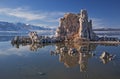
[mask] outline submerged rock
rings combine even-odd
[[[62,47],[61,49],[60,47],[60,52],[68,52],[68,48],[66,47]]]
[[[41,76],[47,75],[45,74],[47,73],[39,72],[37,73]]]
[[[77,55],[78,52],[77,49],[73,48],[70,48],[68,52],[69,55],[72,56]]]

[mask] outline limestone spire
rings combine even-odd
[[[80,18],[84,19],[84,20],[88,21],[88,15],[87,10],[82,9],[80,12]]]
[[[81,9],[80,14],[75,14],[71,13],[65,14],[65,16],[64,17],[60,19],[60,24],[57,31],[56,32],[56,37],[59,37],[63,39],[63,40],[66,39],[71,39],[80,38],[80,39],[84,38],[90,40],[94,40],[94,39],[96,36],[94,32],[92,30],[92,20],[89,21],[88,19],[88,15],[87,10],[82,10]]]

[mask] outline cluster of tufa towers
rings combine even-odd
[[[78,14],[69,13],[65,14],[63,18],[60,19],[60,24],[57,30],[56,31],[56,37],[57,37],[64,40],[67,39],[73,39],[77,38],[91,40],[96,40],[97,38],[96,34],[92,31],[92,20],[88,20],[88,15],[86,10],[80,10],[82,11]]]

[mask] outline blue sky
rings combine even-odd
[[[0,0],[0,21],[15,22],[22,22],[24,23],[37,25],[42,26],[57,28],[55,27],[59,26],[59,18],[63,16],[64,14],[69,12],[74,13],[79,13],[81,9],[85,9],[87,10],[89,15],[89,19],[92,19],[93,21],[93,28],[97,28],[106,27],[106,28],[110,27],[114,28],[119,28],[120,26],[120,0]]]

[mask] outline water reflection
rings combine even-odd
[[[0,34],[0,42],[11,41],[11,39],[15,37],[16,36],[3,36],[4,34],[1,36]]]
[[[29,46],[29,49],[32,51],[36,51],[41,48],[43,48],[48,45],[51,45],[49,44],[43,44],[35,43],[29,44],[31,43],[11,43],[13,47],[15,47],[19,49],[21,45],[22,46]]]
[[[59,57],[59,61],[64,63],[65,66],[69,68],[72,67],[79,65],[80,65],[80,71],[83,72],[87,71],[88,59],[94,56],[95,54],[91,51],[94,51],[96,47],[96,44],[91,44],[88,43],[79,45],[75,44],[71,44],[73,45],[66,44],[62,45],[64,44],[60,45],[62,44],[56,44],[56,48],[55,52],[58,54],[60,54]],[[74,51],[76,52],[70,54],[69,52],[71,49],[75,49],[78,51]],[[67,52],[63,51],[60,50],[64,47],[66,47],[66,50],[69,50]]]
[[[79,65],[80,67],[80,71],[82,72],[86,72],[88,67],[88,60],[94,56],[95,56],[95,53],[94,52],[96,48],[98,45],[99,44],[93,44],[87,43],[81,44],[83,43],[79,44],[73,43],[74,44],[64,43],[58,43],[56,44],[55,45],[55,50],[51,50],[50,53],[53,57],[54,56],[58,55],[59,57],[59,61],[63,63],[64,63],[64,65],[68,68],[74,67]],[[48,45],[51,45],[49,44],[40,44],[36,43],[32,44],[25,43],[21,44],[11,44],[17,48],[19,48],[19,46],[29,46],[29,49],[32,51],[36,51],[40,48],[42,48]],[[112,60],[106,59],[100,59],[103,63],[104,64],[105,64],[111,61]],[[115,46],[119,46],[116,44],[104,44],[105,47],[106,45],[109,46],[109,45],[112,46],[110,45]]]

